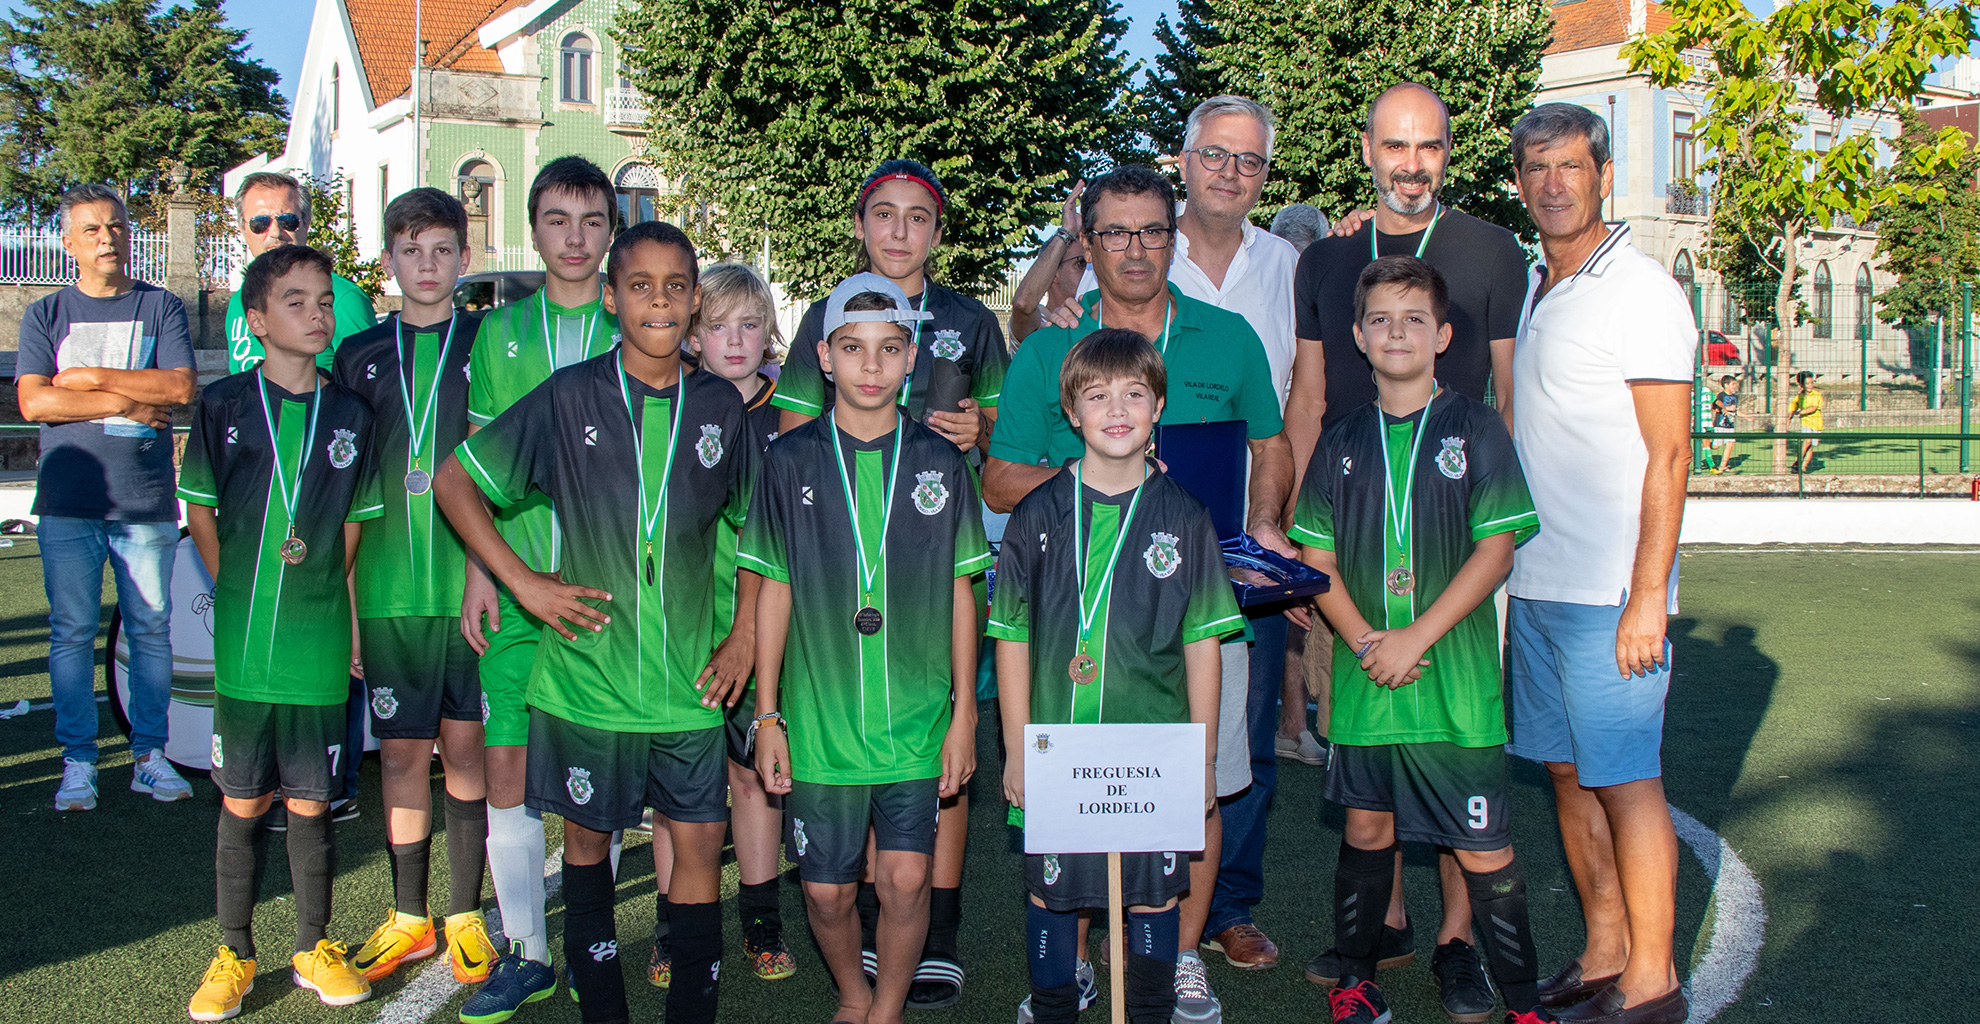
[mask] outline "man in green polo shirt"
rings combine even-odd
[[[311,203],[300,182],[289,174],[264,171],[246,175],[236,189],[234,200],[242,239],[251,260],[272,248],[306,240],[311,222]],[[316,357],[317,366],[326,374],[332,370],[336,351],[345,338],[371,328],[378,320],[371,300],[357,284],[335,273],[331,274],[336,325],[330,344]],[[265,358],[262,343],[247,327],[241,294],[237,291],[229,300],[226,319],[230,374],[257,366]]]

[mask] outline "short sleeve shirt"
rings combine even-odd
[[[345,339],[371,329],[377,322],[377,315],[371,299],[358,285],[339,275],[332,274],[333,308],[336,327],[331,344],[317,357],[317,365],[326,373],[333,370],[336,352]],[[257,366],[265,357],[265,349],[260,339],[252,334],[246,322],[241,291],[235,291],[227,306],[226,326],[229,348],[229,373],[239,372]]]
[[[997,563],[997,584],[987,633],[994,638],[1029,644],[1031,720],[1040,723],[1175,723],[1191,721],[1184,657],[1186,644],[1240,633],[1244,624],[1208,510],[1166,475],[1154,471],[1137,490],[1110,496],[1076,482],[1072,473],[1060,473],[1028,494],[1013,511]],[[1085,652],[1098,663],[1098,675],[1091,683],[1076,683],[1069,672],[1072,659],[1079,653],[1082,593],[1075,560],[1084,561],[1089,628]],[[1076,525],[1074,502],[1081,502]]]
[[[789,728],[793,778],[817,784],[874,785],[940,776],[941,745],[951,716],[955,580],[985,571],[991,565],[975,478],[961,451],[934,431],[906,417],[897,431],[862,442],[824,418],[806,422],[772,444],[742,542],[739,565],[792,588],[792,610],[779,689]],[[881,612],[879,632],[863,636],[853,621],[864,606]],[[866,590],[860,567],[862,550],[874,589]]]
[[[914,366],[902,390],[901,404],[911,418],[926,420],[929,394],[937,392],[966,395],[983,407],[998,407],[1009,359],[1001,325],[994,313],[977,300],[931,283],[922,294],[908,297],[910,306],[926,309],[933,319],[921,322],[915,336],[918,347]],[[780,408],[810,416],[821,416],[832,406],[832,389],[820,366],[816,346],[823,338],[824,301],[813,302],[801,319],[782,370],[773,403]]]
[[[613,621],[598,632],[579,627],[569,642],[545,625],[526,696],[530,706],[571,722],[612,732],[663,733],[720,726],[723,712],[703,707],[694,684],[713,651],[717,536],[742,524],[759,456],[748,437],[741,396],[730,383],[709,373],[689,373],[676,385],[658,391],[622,372],[617,350],[557,372],[456,448],[458,460],[494,506],[508,508],[541,495],[558,509],[563,538],[562,579],[608,592],[614,599],[602,605]]]
[[[430,479],[467,433],[468,367],[480,317],[459,312],[447,321],[430,327],[403,328],[397,316],[346,340],[337,356],[334,380],[362,397],[374,414],[374,471],[366,480],[365,503],[381,506],[383,514],[365,524],[354,570],[358,617],[458,616],[462,604],[466,554],[464,543],[437,506]],[[411,484],[415,461],[422,478],[417,492]],[[419,453],[413,456],[414,424],[419,424]]]
[[[1481,539],[1508,532],[1520,543],[1535,535],[1540,524],[1504,423],[1495,411],[1468,396],[1446,389],[1410,418],[1388,416],[1374,402],[1344,417],[1322,437],[1303,483],[1290,536],[1295,542],[1336,552],[1339,580],[1361,614],[1376,630],[1407,627],[1449,587]],[[1439,742],[1475,747],[1506,743],[1496,608],[1486,599],[1430,647],[1420,680],[1394,691],[1373,685],[1344,637],[1334,636],[1331,739],[1350,745]],[[1413,586],[1391,587],[1401,569],[1413,574]]]
[[[1437,359],[1436,375],[1443,387],[1485,401],[1492,371],[1490,341],[1516,336],[1525,289],[1525,254],[1510,231],[1447,207],[1424,245],[1424,232],[1395,235],[1376,232],[1372,220],[1348,237],[1316,239],[1299,257],[1295,298],[1298,338],[1321,341],[1326,366],[1326,407],[1322,429],[1377,399],[1371,367],[1353,340],[1354,296],[1360,272],[1371,262],[1370,236],[1374,234],[1381,256],[1420,255],[1445,277],[1450,297],[1451,343]]]
[[[559,370],[611,350],[617,334],[617,319],[603,310],[602,299],[571,309],[550,303],[543,289],[526,299],[491,311],[482,320],[471,361],[467,416],[471,425],[483,427]],[[496,512],[495,524],[506,541],[532,569],[555,572],[561,563],[562,543],[557,514],[546,497],[537,494]]]
[[[1188,297],[1171,281],[1174,317],[1166,347],[1160,338],[1149,339],[1161,349],[1168,378],[1167,398],[1161,422],[1167,424],[1243,420],[1251,440],[1265,439],[1283,431],[1281,412],[1264,346],[1243,316]],[[1058,466],[1082,454],[1085,446],[1060,407],[1059,375],[1062,362],[1073,346],[1103,323],[1098,290],[1082,298],[1087,312],[1076,328],[1046,326],[1029,335],[1013,359],[988,455],[1017,464]]]
[[[1628,225],[1615,228],[1578,270],[1528,306],[1515,351],[1514,440],[1545,531],[1519,551],[1507,586],[1510,595],[1528,599],[1596,605],[1623,604],[1631,580],[1639,534],[1642,488],[1648,459],[1629,387],[1635,381],[1693,382],[1698,337],[1690,303],[1666,269],[1632,245]],[[1672,567],[1668,610],[1677,611],[1676,565]],[[1529,295],[1536,294],[1546,268],[1535,268]]]
[[[214,595],[215,692],[236,699],[303,705],[340,705],[347,699],[351,637],[343,523],[373,518],[382,511],[356,502],[372,454],[370,409],[357,394],[326,381],[313,394],[293,395],[251,370],[226,377],[205,389],[186,449],[177,495],[189,504],[216,508],[220,555]],[[280,554],[292,530],[307,548],[301,562],[291,565]],[[285,500],[285,484],[294,500]]]
[[[169,433],[122,417],[41,426],[37,487],[32,512],[37,515],[128,522],[177,522],[179,512],[173,498],[172,442]],[[109,298],[90,297],[71,285],[29,306],[20,324],[16,374],[53,377],[63,369],[86,367],[135,370],[192,368],[196,365],[182,302],[171,293],[140,281],[124,294]]]

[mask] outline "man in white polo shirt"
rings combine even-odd
[[[1508,585],[1513,753],[1545,763],[1553,782],[1566,853],[1583,908],[1588,939],[1581,953],[1541,986],[1542,1001],[1563,1021],[1601,1021],[1607,1024],[1681,1024],[1689,1014],[1672,958],[1677,845],[1660,775],[1663,714],[1671,667],[1666,621],[1677,609],[1676,550],[1690,459],[1689,419],[1697,329],[1682,291],[1658,263],[1632,246],[1628,226],[1606,227],[1600,213],[1612,181],[1608,130],[1603,118],[1580,106],[1552,102],[1523,115],[1511,134],[1517,186],[1540,235],[1545,263],[1535,268],[1515,350],[1514,440],[1544,529],[1517,553]]]

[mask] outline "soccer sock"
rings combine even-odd
[[[671,934],[671,924],[668,897],[666,891],[656,891],[656,912],[654,934],[655,945],[664,952],[670,950]]]
[[[489,832],[487,805],[484,799],[464,800],[447,793],[444,798],[450,880],[448,916],[481,909],[482,879],[486,863],[486,842]]]
[[[754,884],[744,883],[739,886],[737,901],[738,918],[744,937],[752,944],[760,948],[781,938],[781,917],[779,879],[774,874],[769,881]]]
[[[1171,954],[1167,961],[1133,952],[1127,954],[1125,969],[1125,1015],[1129,1024],[1168,1024],[1175,1009],[1175,966],[1174,957],[1175,929],[1179,922],[1178,910],[1170,910],[1169,915]],[[1131,936],[1136,926],[1130,922],[1129,931]]]
[[[588,1024],[607,1024],[629,1020],[624,980],[619,963],[613,902],[615,890],[609,863],[578,866],[566,860],[562,864],[565,905],[565,952],[571,985],[579,999],[581,1018]]]
[[[1508,1010],[1525,1013],[1539,1005],[1537,982],[1537,950],[1529,923],[1525,880],[1517,861],[1490,873],[1463,872],[1474,918],[1493,975],[1500,985]]]
[[[863,951],[873,951],[877,948],[875,939],[879,909],[879,902],[875,882],[861,881],[856,896],[856,909],[859,917],[861,929],[861,946]]]
[[[1172,974],[1179,950],[1180,904],[1163,911],[1130,912],[1127,917],[1127,927],[1124,937],[1127,950],[1131,955],[1147,958],[1170,965]]]
[[[924,946],[923,959],[940,958],[954,961],[958,959],[957,935],[960,923],[960,888],[937,888],[930,889],[930,923]]]
[[[1351,846],[1344,839],[1341,844],[1335,879],[1334,919],[1337,951],[1341,959],[1342,984],[1373,979],[1375,975],[1379,942],[1392,887],[1396,844],[1380,850],[1364,850]]]
[[[427,902],[431,839],[430,835],[415,842],[389,844],[391,872],[393,885],[395,908],[399,913],[415,917],[428,916]]]
[[[1026,937],[1030,976],[1034,997],[1034,1013],[1037,1009],[1037,995],[1075,983],[1078,930],[1078,914],[1074,912],[1056,912],[1027,900]]]
[[[286,839],[297,919],[297,952],[309,951],[327,936],[327,927],[331,917],[331,892],[335,869],[334,833],[329,811],[308,817],[290,809],[288,816],[289,826]]]
[[[526,958],[546,965],[550,962],[545,921],[544,860],[544,827],[540,815],[519,806],[509,808],[489,807],[487,853],[505,936],[523,942]]]
[[[666,997],[666,1021],[670,1024],[712,1024],[716,1017],[718,1002],[718,981],[723,940],[722,906],[719,902],[705,903],[673,903],[669,909],[673,963],[672,979]]]
[[[222,806],[217,827],[215,866],[216,870],[216,911],[224,942],[242,959],[253,959],[256,955],[252,934],[252,914],[260,880],[259,842],[263,833],[259,818],[243,818]]]

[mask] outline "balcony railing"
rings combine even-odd
[[[605,89],[603,109],[605,123],[611,127],[641,127],[645,124],[648,113],[647,98],[636,88],[614,86]]]
[[[1709,215],[1709,195],[1702,191],[1694,190],[1681,191],[1674,189],[1667,195],[1666,212],[1673,215],[1702,217]]]

